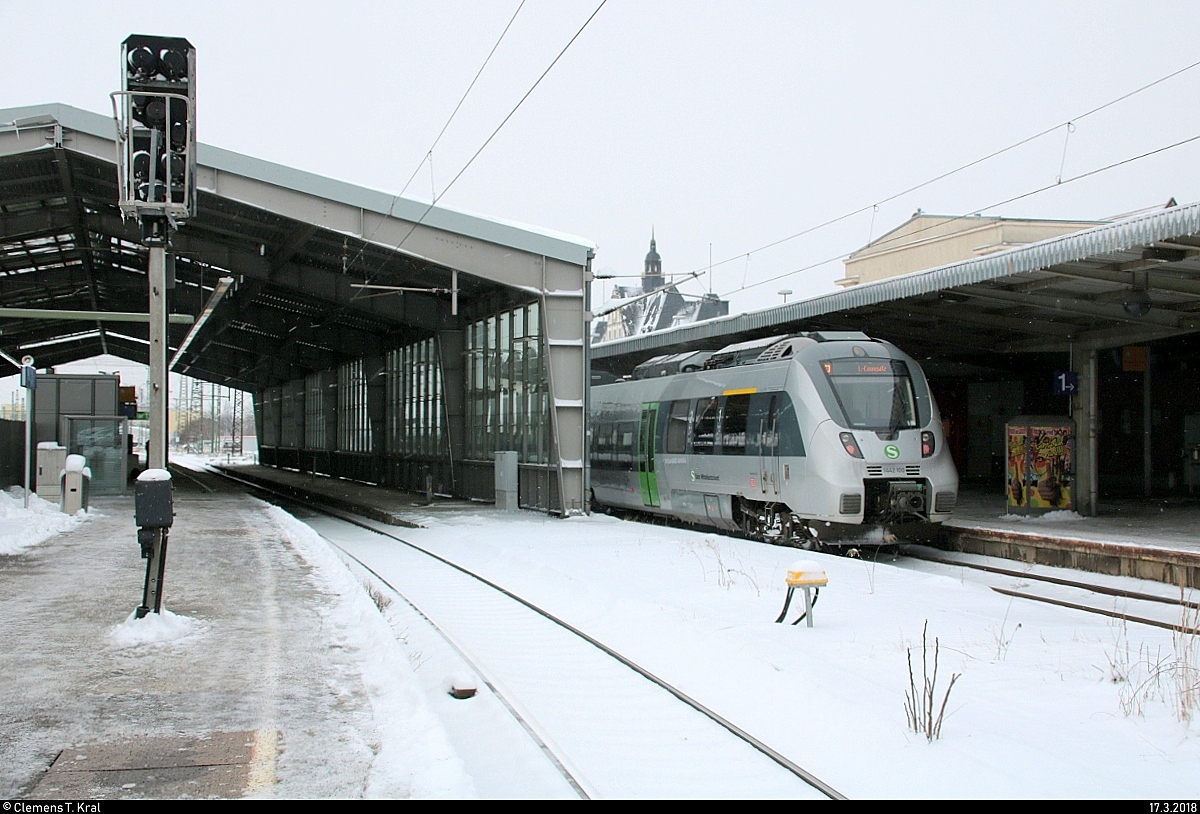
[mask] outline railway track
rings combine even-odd
[[[1171,596],[1115,586],[1115,579],[1107,583],[1101,578],[1086,580],[1066,577],[1032,566],[1021,569],[993,562],[994,558],[974,557],[958,557],[920,546],[901,546],[903,557],[949,572],[969,568],[995,592],[1011,597],[1063,607],[1087,613],[1195,635],[1200,633],[1194,622],[1200,618],[1200,604],[1182,595]]]
[[[426,618],[480,677],[580,797],[708,796],[845,798],[836,789],[736,724],[630,658],[540,606],[473,571],[410,542],[390,527],[343,511],[305,504],[304,508],[325,517],[307,522],[375,581]],[[182,472],[202,486],[212,477],[237,482],[282,504],[295,505],[295,498],[238,479],[228,473],[207,470],[203,473]],[[712,777],[714,761],[720,764],[728,776]]]
[[[1010,597],[1048,604],[1116,619],[1200,636],[1200,604],[1179,595],[1171,596],[1114,587],[1097,580],[1088,581],[1070,579],[1036,571],[1029,567],[1022,569],[986,563],[978,560],[1007,561],[975,554],[978,559],[955,558],[949,553],[921,546],[899,543],[880,547],[871,554],[862,549],[861,558],[889,557],[898,552],[905,557],[952,569],[964,568],[994,576],[996,584],[988,585],[996,592]],[[681,528],[690,528],[687,524],[662,520],[643,513],[627,511],[618,514],[624,519],[653,524],[664,523]],[[1032,590],[1026,587],[1030,581],[1044,586],[1053,586],[1051,590]],[[746,539],[756,538],[708,529],[708,531]],[[845,553],[826,548],[824,553]],[[1005,578],[1016,580],[1015,584],[1002,582]],[[1116,600],[1124,601],[1125,607],[1117,607]],[[860,549],[851,547],[857,557]]]

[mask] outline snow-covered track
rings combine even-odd
[[[205,493],[212,493],[216,491],[216,488],[208,483],[202,475],[194,470],[174,464],[168,464],[168,468],[177,483],[180,477],[196,486]]]
[[[750,733],[608,645],[542,607],[475,572],[411,542],[383,524],[339,510],[305,504],[307,508],[356,528],[352,535],[325,522],[311,523],[324,537],[435,625],[554,760],[574,788],[590,797],[696,797],[729,796],[730,776],[741,779],[739,797],[817,797],[845,799],[837,790]],[[707,776],[701,767],[711,767],[716,749],[730,774],[720,778]],[[563,720],[555,710],[575,709],[572,720]],[[295,503],[294,495],[275,494],[282,502]],[[259,492],[271,493],[260,485],[239,481]],[[376,564],[385,558],[392,563],[387,569]],[[398,557],[397,542],[408,555]],[[228,472],[212,472],[236,481]]]
[[[1107,584],[1095,574],[1091,580],[1064,577],[1027,567],[1021,570],[981,561],[979,557],[962,558],[940,555],[922,547],[903,547],[903,557],[951,570],[969,569],[980,573],[993,590],[1004,595],[1058,606],[1106,617],[1192,634],[1200,634],[1200,630],[1187,623],[1200,617],[1200,604],[1181,595],[1169,596],[1165,592],[1158,594]],[[1039,583],[1038,589],[1032,589],[1031,583]]]

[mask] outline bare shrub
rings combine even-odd
[[[1143,716],[1147,702],[1160,701],[1169,705],[1176,718],[1183,723],[1189,723],[1200,708],[1200,631],[1200,606],[1185,597],[1185,588],[1180,586],[1180,621],[1172,630],[1172,652],[1166,656],[1141,643],[1135,656],[1131,650],[1124,620],[1118,629],[1113,653],[1107,655],[1111,681],[1118,686],[1118,701],[1125,716]]]
[[[932,666],[930,662],[930,650],[927,640],[928,620],[925,621],[922,636],[922,668],[923,677],[920,690],[918,690],[913,671],[912,656],[912,648],[907,648],[907,655],[909,674],[909,689],[906,693],[905,709],[910,727],[918,734],[925,734],[929,742],[939,738],[946,707],[950,693],[961,673],[953,673],[939,705],[936,701],[940,647],[940,642],[936,637],[932,649]]]
[[[1200,607],[1186,600],[1184,585],[1180,585],[1180,624],[1173,632],[1174,663],[1172,667],[1172,684],[1177,718],[1183,723],[1190,722],[1193,715],[1200,706],[1200,635],[1196,635],[1200,627]]]
[[[995,644],[996,644],[996,660],[1005,660],[1007,652],[1016,634],[1022,627],[1022,623],[1017,623],[1014,629],[1010,632],[1006,632],[1007,620],[1012,604],[1011,598],[1007,609],[1005,615],[998,632],[994,630],[992,631]]]

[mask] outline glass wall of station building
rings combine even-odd
[[[256,394],[255,405],[260,431],[260,462],[266,465],[420,491],[430,484],[436,493],[487,499],[494,497],[494,453],[511,449],[519,452],[522,506],[553,511],[560,509],[552,439],[550,400],[539,303],[533,302],[468,323],[461,332],[448,332],[394,349],[379,357],[363,357]]]
[[[465,346],[467,457],[475,459],[492,459],[496,451],[517,450],[523,463],[546,464],[550,461],[549,397],[544,356],[541,349],[538,304],[534,303],[475,322],[467,330]]]

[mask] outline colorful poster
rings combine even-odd
[[[1073,462],[1072,457],[1073,425],[1069,422],[1011,422],[1007,428],[1006,503],[1009,511],[1021,514],[1073,509],[1072,490]]]
[[[1028,427],[1009,425],[1007,442],[1008,460],[1006,477],[1007,489],[1007,505],[1010,509],[1027,507],[1026,498],[1025,479]]]
[[[1048,426],[1044,427],[1030,426],[1029,460],[1027,497],[1029,508],[1047,510],[1069,510],[1073,508],[1071,493],[1071,478],[1072,466],[1070,441],[1073,434],[1069,426]]]

